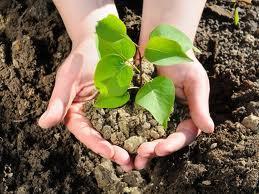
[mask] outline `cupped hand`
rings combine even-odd
[[[195,139],[200,133],[202,131],[206,133],[212,133],[214,129],[214,125],[213,121],[210,116],[209,109],[209,93],[210,89],[208,76],[205,70],[201,64],[196,58],[192,52],[191,55],[194,61],[191,63],[182,64],[158,68],[158,74],[170,78],[174,82],[176,89],[176,95],[179,101],[182,102],[187,103],[189,107],[191,119],[185,120],[180,123],[177,128],[175,132],[170,135],[165,139],[160,139],[150,142],[143,143],[139,148],[134,164],[137,169],[141,169],[145,167],[150,159],[154,157],[161,156],[165,156],[170,154],[184,147],[194,141]]]
[[[41,117],[38,124],[43,128],[49,128],[54,126],[63,121],[72,134],[74,134],[77,139],[83,143],[90,149],[96,153],[121,165],[124,170],[130,170],[132,166],[128,152],[118,146],[112,145],[107,141],[103,139],[101,135],[93,128],[89,120],[85,118],[84,114],[82,111],[82,107],[85,101],[90,100],[95,97],[95,89],[93,81],[93,76],[96,65],[98,61],[98,55],[94,39],[88,39],[80,42],[80,44],[73,48],[70,54],[58,70],[54,88],[47,110]]]

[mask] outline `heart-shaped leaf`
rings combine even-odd
[[[108,15],[108,16],[98,22],[96,28],[96,32],[98,36],[104,40],[111,42],[114,42],[124,38],[127,34],[126,27],[124,24],[117,16],[113,15]]]
[[[133,72],[132,67],[126,64],[122,58],[118,55],[107,55],[101,59],[97,65],[95,72],[94,78],[94,82],[96,87],[102,95],[109,96],[121,96],[125,94],[128,88],[129,87],[133,77]]]
[[[164,128],[167,128],[167,123],[169,119],[169,117],[173,109],[174,100],[175,96],[175,89],[173,84],[171,80],[165,77],[160,76],[155,78],[150,82],[146,83],[138,92],[136,96],[135,102],[149,111],[160,124],[164,126]]]
[[[128,38],[123,38],[115,42],[110,42],[98,37],[98,48],[101,58],[107,55],[116,54],[120,56],[126,60],[133,58],[134,54],[135,56],[136,49],[135,44]]]
[[[94,104],[95,107],[100,108],[116,108],[122,106],[128,102],[130,98],[130,96],[129,92],[127,92],[122,96],[117,96],[113,97],[109,96],[104,96],[99,94]]]
[[[192,61],[185,53],[177,42],[169,39],[157,36],[158,37],[152,37],[149,41],[145,50],[145,51],[144,55],[147,60],[154,64],[164,66],[178,64],[186,62],[190,62]]]
[[[176,41],[181,47],[184,52],[188,51],[189,50],[194,47],[193,46],[192,41],[190,40],[188,36],[187,36],[181,31],[173,26],[165,24],[162,24],[158,26],[151,32],[150,37],[150,38],[157,37],[162,37],[171,40]]]

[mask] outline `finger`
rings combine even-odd
[[[90,149],[94,152],[102,156],[103,157],[114,161],[120,165],[129,165],[130,163],[130,157],[128,153],[123,149],[117,146],[115,146],[111,145],[108,141],[104,140],[101,135],[97,131],[93,129],[89,120],[85,118],[82,112],[80,107],[83,105],[79,103],[77,104],[73,104],[69,110],[65,118],[65,124],[72,134],[74,134],[76,138],[84,144]]]
[[[191,71],[190,75],[187,78],[184,84],[184,91],[186,95],[190,110],[190,114],[192,119],[198,128],[207,133],[211,133],[214,129],[214,125],[213,121],[210,116],[209,109],[209,81],[205,70],[203,69],[195,72],[196,71]]]
[[[103,139],[99,133],[92,128],[89,121],[80,114],[74,113],[76,112],[71,112],[69,111],[65,118],[65,124],[71,133],[80,141],[84,144],[86,145],[86,147],[90,149],[94,152],[104,157],[105,158],[109,159],[113,158],[114,154],[114,150],[111,144]]]
[[[127,166],[131,163],[130,157],[127,151],[118,146],[114,145],[113,144],[114,153],[115,151],[113,158],[113,159],[117,164]]]
[[[123,171],[127,172],[131,171],[134,167],[134,165],[131,159],[129,163],[125,165],[121,165],[120,167],[121,167]]]
[[[140,145],[140,146],[137,151],[138,155],[142,157],[148,158],[149,157],[153,157],[155,154],[155,148],[158,143],[164,140],[162,139],[159,139],[155,140],[151,142],[146,142]]]
[[[176,132],[168,136],[165,140],[158,143],[155,148],[155,154],[158,156],[165,156],[177,151],[181,149],[195,140],[195,139],[200,133],[200,131],[196,126],[191,119],[184,121],[178,125]]]
[[[40,117],[39,121],[39,125],[43,128],[49,128],[57,124],[62,121],[76,94],[76,90],[75,83],[74,85],[76,75],[76,71],[71,69],[72,64],[71,66],[67,64],[75,62],[68,58],[66,61],[59,70],[56,77],[54,89],[51,96],[48,107],[44,114]]]
[[[145,168],[148,164],[149,160],[150,162],[151,157],[142,157],[139,155],[138,154],[135,158],[135,160],[134,165],[137,170],[141,170]]]

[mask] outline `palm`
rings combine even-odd
[[[138,150],[138,154],[135,160],[135,164],[136,168],[141,169],[145,167],[150,158],[157,156],[164,156],[174,152],[191,143],[197,136],[201,131],[209,132],[213,132],[214,125],[209,115],[208,103],[209,91],[209,83],[208,78],[206,72],[196,58],[194,62],[189,64],[182,64],[166,67],[158,68],[158,74],[165,76],[171,79],[174,83],[176,90],[176,95],[180,101],[187,102],[190,110],[191,119],[186,120],[180,123],[177,128],[175,133],[171,134],[165,139],[161,139],[150,142],[143,143]]]
[[[122,166],[126,171],[132,168],[128,152],[118,146],[112,145],[107,141],[103,139],[101,135],[96,130],[92,128],[90,121],[84,116],[84,112],[82,111],[82,107],[85,102],[94,98],[96,93],[93,81],[93,77],[95,66],[98,61],[98,54],[95,47],[95,41],[82,42],[77,48],[72,49],[71,53],[62,65],[57,73],[55,85],[49,104],[48,108],[39,121],[40,127],[47,128],[54,126],[64,118],[65,124],[72,134],[94,152],[114,161]]]

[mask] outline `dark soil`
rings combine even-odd
[[[0,193],[139,193],[259,193],[258,181],[259,177],[259,52],[258,46],[259,42],[259,0],[254,0],[251,5],[244,4],[240,5],[240,27],[234,27],[232,18],[225,15],[220,15],[208,6],[216,4],[231,11],[233,6],[230,1],[222,1],[210,0],[207,4],[197,33],[196,44],[204,52],[198,57],[208,72],[211,83],[211,96],[210,103],[212,116],[216,124],[215,133],[211,135],[203,134],[191,145],[182,150],[167,157],[154,159],[146,170],[139,172],[124,173],[112,163],[92,153],[73,137],[62,125],[48,130],[43,130],[37,126],[37,119],[45,109],[52,90],[57,68],[70,51],[71,45],[70,41],[58,13],[50,0],[28,0],[24,1],[16,0],[0,0]],[[137,39],[139,26],[137,22],[131,23],[130,17],[140,21],[140,17],[130,15],[128,11],[125,16],[124,3],[119,5],[120,15],[124,17],[131,34]],[[130,1],[127,6],[139,15],[141,12],[140,5],[136,6],[136,1]]]

